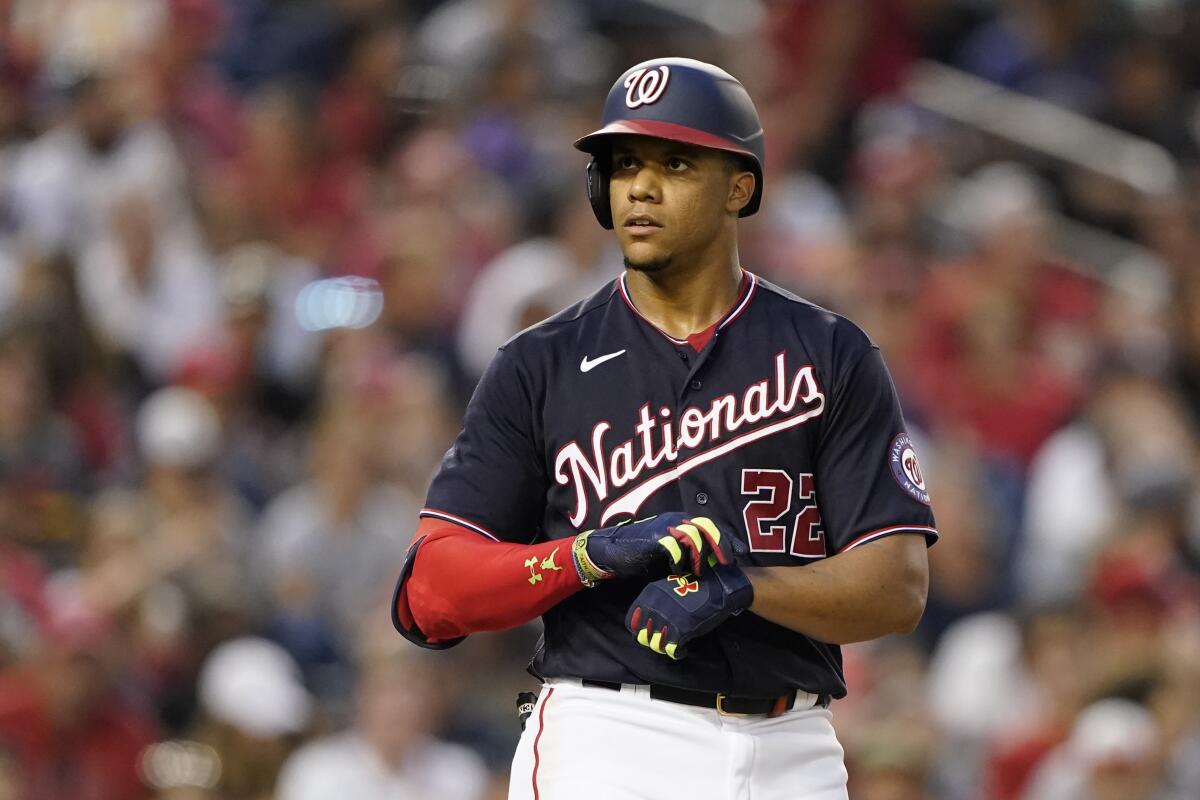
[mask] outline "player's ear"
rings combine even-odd
[[[754,173],[742,169],[741,163],[736,163],[730,171],[729,182],[729,189],[726,207],[729,212],[736,215],[749,203],[754,194],[756,181]]]

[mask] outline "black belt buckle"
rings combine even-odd
[[[779,716],[789,710],[794,706],[797,695],[796,689],[775,698],[731,698],[725,693],[716,693],[714,705],[719,715],[732,717],[763,716],[771,718]]]
[[[715,700],[715,706],[718,713],[723,716],[740,717],[750,716],[749,713],[733,711],[725,708],[724,703],[727,697],[726,693],[717,692]]]

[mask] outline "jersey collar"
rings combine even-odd
[[[748,306],[756,291],[758,280],[757,276],[744,269],[738,298],[724,316],[714,324],[714,334],[718,333],[740,316]],[[679,339],[669,335],[646,317],[637,309],[630,296],[627,286],[627,273],[622,273],[618,281],[618,291],[625,303],[631,311],[661,335],[677,346],[689,346],[688,338]]]

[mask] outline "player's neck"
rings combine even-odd
[[[743,275],[735,248],[730,255],[707,264],[682,265],[678,268],[670,267],[652,272],[626,269],[626,285],[633,303],[641,314],[661,330],[673,337],[682,339],[691,334],[705,329],[720,319],[736,301]]]

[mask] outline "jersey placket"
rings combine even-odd
[[[720,346],[721,334],[718,329],[704,348],[698,354],[688,344],[675,347],[688,369],[675,395],[675,403],[672,413],[678,435],[680,421],[685,410],[691,406],[703,407],[702,398],[710,394],[703,391],[706,381],[703,376],[712,371],[706,368],[711,361],[715,350]],[[678,479],[677,486],[682,508],[702,513],[712,498],[703,478],[704,469],[687,472]],[[682,461],[687,456],[681,456]]]
[[[716,326],[711,338],[699,352],[695,351],[689,342],[672,337],[660,329],[640,313],[629,297],[622,280],[618,288],[633,315],[651,339],[657,338],[660,346],[664,345],[672,350],[679,365],[671,365],[667,371],[671,376],[683,374],[683,380],[675,385],[671,417],[677,439],[683,412],[690,406],[704,407],[703,398],[712,393],[704,391],[707,380],[704,376],[712,371],[707,368],[722,340],[723,328],[739,316],[752,297],[757,279],[751,276],[747,278],[749,282],[737,303]],[[703,513],[713,497],[720,495],[705,483],[704,474],[708,471],[703,468],[686,472],[675,481],[679,499],[679,508],[696,513]],[[681,455],[680,460],[686,459],[688,455]]]

